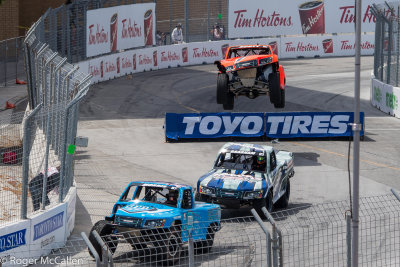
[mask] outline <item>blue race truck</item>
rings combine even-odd
[[[95,224],[90,232],[89,239],[100,256],[103,251],[91,231],[96,230],[108,246],[109,250],[114,253],[120,240],[125,240],[131,244],[132,248],[140,253],[147,251],[157,254],[159,259],[170,264],[175,263],[179,258],[184,246],[188,243],[190,233],[193,239],[196,252],[208,252],[213,245],[214,235],[220,228],[221,209],[219,205],[206,203],[195,203],[192,188],[187,185],[164,182],[142,182],[131,182],[126,188],[114,206],[111,215]]]
[[[293,153],[285,151],[277,151],[273,147],[263,145],[240,143],[226,143],[220,150],[214,165],[213,169],[198,179],[197,187],[196,200],[213,203],[217,203],[227,208],[239,208],[243,206],[252,206],[263,216],[261,208],[266,207],[269,212],[273,211],[274,207],[281,208],[285,208],[288,206],[290,194],[290,178],[294,176]]]

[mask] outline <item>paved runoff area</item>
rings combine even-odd
[[[222,105],[216,104],[216,79],[217,73],[215,65],[201,65],[140,73],[93,85],[84,101],[80,104],[80,120],[77,135],[89,137],[89,146],[78,150],[75,172],[78,188],[77,219],[74,234],[78,234],[82,231],[88,232],[93,223],[111,212],[112,205],[129,182],[139,180],[157,180],[184,183],[195,186],[198,178],[212,168],[218,149],[228,140],[186,141],[166,144],[163,127],[165,112],[187,113],[196,112],[223,112]],[[350,57],[336,58],[294,59],[279,62],[285,67],[287,80],[286,95],[286,106],[284,110],[276,110],[265,95],[253,100],[242,97],[235,99],[235,112],[326,111],[354,111],[354,58]],[[289,209],[300,206],[349,199],[349,167],[352,175],[352,158],[348,166],[349,141],[345,139],[318,139],[272,140],[252,139],[243,141],[261,144],[269,144],[280,150],[288,150],[294,152],[296,173],[291,182],[291,195]],[[370,103],[370,77],[373,64],[373,57],[361,57],[361,111],[365,112],[366,121],[365,126],[366,135],[360,149],[360,197],[389,194],[391,188],[398,188],[400,142],[398,140],[400,129],[400,121],[377,110]],[[225,210],[222,217],[250,216],[249,210]]]

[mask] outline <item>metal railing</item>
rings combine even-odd
[[[376,18],[375,42],[374,63],[374,76],[379,80],[387,84],[395,86],[399,86],[400,46],[400,37],[399,33],[400,19],[399,20],[400,8],[399,3],[386,3],[379,5],[374,5],[371,7],[371,11]]]
[[[17,37],[9,39],[0,41],[0,87],[5,86],[9,84],[25,84],[25,76],[23,50],[23,43],[24,37]]]
[[[168,264],[176,266],[258,266],[278,267],[285,266],[350,266],[351,230],[350,216],[346,216],[347,201],[304,206],[286,210],[279,210],[270,214],[264,208],[265,220],[260,219],[260,213],[252,210],[252,216],[220,220],[220,228],[216,227],[210,232],[210,222],[194,220],[193,224],[176,224],[171,228],[141,229],[140,231],[127,229],[118,233],[97,225],[88,236],[84,233],[69,240],[64,247],[52,250],[51,254],[36,261],[50,263],[56,259],[67,264],[81,266],[164,266]],[[361,266],[398,266],[400,259],[400,200],[391,194],[381,196],[360,198],[360,246],[359,261]],[[11,261],[10,256],[2,262]],[[111,212],[103,210],[103,215]],[[89,215],[93,210],[88,209]]]
[[[0,115],[0,172],[2,188],[0,192],[1,206],[0,225],[28,218],[37,211],[45,209],[63,201],[73,183],[74,169],[73,158],[77,128],[79,102],[87,93],[90,83],[90,75],[79,72],[77,68],[67,62],[67,58],[63,58],[48,45],[42,38],[45,21],[45,15],[31,27],[19,48],[23,47],[23,53],[22,57],[25,61],[26,80],[28,89],[28,106],[25,112],[14,112],[10,110],[3,111]],[[16,49],[15,64],[19,65],[20,49]],[[8,55],[6,62],[12,62]],[[9,45],[8,39],[5,44]]]

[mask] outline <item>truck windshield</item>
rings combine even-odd
[[[265,155],[249,154],[233,153],[227,152],[225,153],[221,153],[218,157],[214,168],[223,169],[229,169],[260,172],[265,172],[266,164]]]
[[[268,48],[239,48],[237,49],[232,49],[229,51],[228,58],[242,57],[246,56],[257,55],[266,55],[270,54],[270,52]]]
[[[170,206],[175,207],[177,207],[179,194],[179,190],[171,188],[172,187],[152,186],[138,186],[136,193],[132,198],[127,200],[137,200],[145,202],[161,204]]]

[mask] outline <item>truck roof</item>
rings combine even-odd
[[[220,149],[219,153],[224,152],[238,153],[245,154],[253,154],[255,155],[264,153],[268,153],[274,150],[274,148],[270,146],[260,145],[256,144],[242,143],[237,143],[229,142],[231,143],[227,143]]]
[[[145,186],[149,186],[149,187],[153,186],[156,187],[173,188],[180,188],[182,187],[187,188],[191,188],[191,186],[185,184],[181,184],[169,182],[159,181],[134,181],[136,182],[131,182],[130,185]]]

